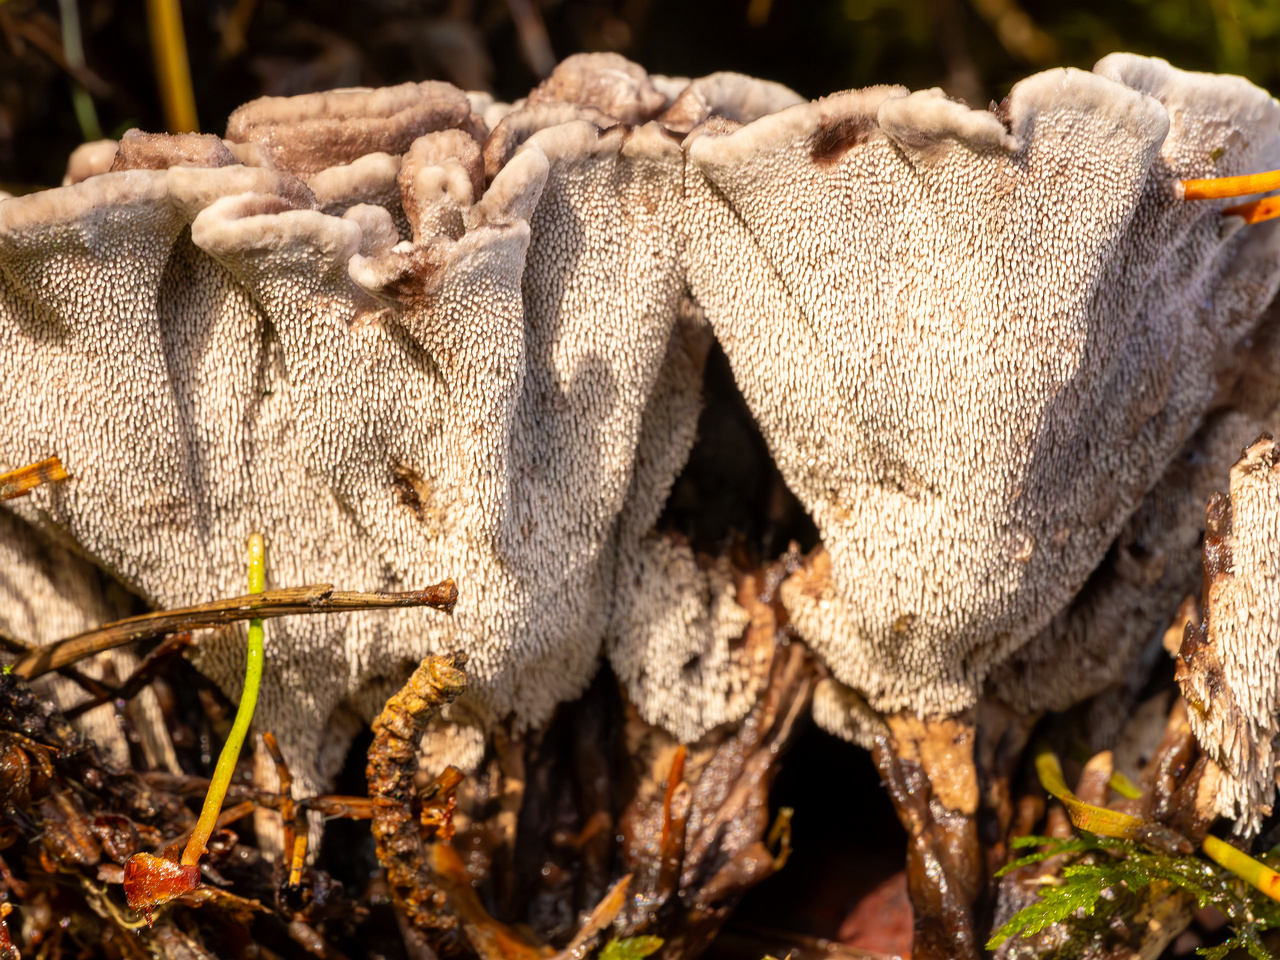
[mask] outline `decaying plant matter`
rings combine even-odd
[[[618,900],[623,932],[661,931],[669,957],[698,953],[740,891],[781,864],[765,843],[765,789],[778,754],[810,700],[822,726],[874,749],[911,839],[920,956],[976,956],[986,867],[975,819],[985,802],[1008,839],[1010,771],[1036,717],[1114,687],[1192,585],[1204,492],[1224,483],[1230,449],[1276,419],[1275,375],[1258,358],[1275,354],[1280,232],[1267,201],[1229,205],[1226,196],[1275,186],[1257,179],[1214,190],[1191,182],[1280,168],[1280,106],[1242,79],[1183,73],[1158,60],[1112,54],[1091,72],[1052,70],[1021,81],[999,107],[975,111],[936,92],[873,87],[807,103],[781,86],[729,73],[691,80],[655,76],[613,54],[570,58],[525,100],[510,106],[436,82],[253,101],[234,113],[225,136],[138,134],[82,154],[64,187],[0,204],[0,467],[59,453],[71,479],[32,491],[0,517],[0,629],[14,633],[29,675],[41,645],[114,619],[104,573],[152,606],[189,607],[235,591],[237,545],[251,529],[288,548],[271,566],[284,582],[358,582],[390,594],[449,573],[461,584],[452,618],[399,609],[383,617],[298,617],[280,627],[258,715],[280,742],[257,756],[262,790],[285,768],[296,791],[315,794],[337,773],[351,737],[429,654],[466,657],[465,692],[383,715],[375,781],[400,807],[375,808],[384,864],[407,921],[452,950],[476,879],[495,903],[522,908],[545,943],[571,944],[577,913]],[[704,363],[717,340],[785,483],[812,515],[823,545],[753,577],[732,553],[707,558],[662,524],[663,507],[696,439]],[[1206,593],[1207,626],[1183,650],[1195,726],[1224,776],[1219,808],[1252,829],[1270,798],[1277,672],[1248,675],[1259,640],[1228,625],[1275,584],[1260,519],[1229,548],[1256,559]],[[556,765],[541,737],[587,688],[606,656],[627,698],[631,789],[625,801],[581,739],[573,748],[592,785],[553,804],[524,791]],[[457,764],[460,818],[484,852],[463,869],[418,834],[409,781],[419,746],[424,780]],[[236,696],[243,635],[229,627],[192,647],[198,666]],[[69,630],[23,634],[25,611],[44,603]],[[1243,466],[1233,476],[1233,509],[1252,509]],[[1004,752],[982,744],[991,715],[1009,736]],[[558,870],[522,881],[535,853]],[[1233,694],[1217,702],[1191,688],[1215,682]]]

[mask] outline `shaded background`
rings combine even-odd
[[[898,82],[913,88],[939,86],[977,106],[1002,97],[1019,77],[1047,65],[1088,66],[1115,49],[1161,55],[1180,67],[1243,74],[1272,90],[1280,89],[1280,0],[865,0],[276,0],[184,0],[182,9],[200,129],[220,134],[233,107],[260,94],[294,94],[340,86],[377,85],[432,78],[514,99],[524,94],[560,58],[578,51],[616,50],[655,72],[694,76],[725,68],[779,81],[810,97],[872,83]],[[59,182],[71,148],[98,135],[117,136],[131,126],[164,130],[144,0],[0,0],[0,187],[15,191]],[[62,29],[78,23],[84,62]],[[79,117],[73,102],[77,85],[84,90]]]

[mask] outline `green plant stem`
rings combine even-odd
[[[209,786],[200,816],[181,858],[184,867],[197,864],[213,831],[234,771],[255,710],[261,681],[264,656],[264,631],[262,618],[256,618],[249,621],[245,683],[233,725],[221,753]],[[252,534],[249,539],[249,593],[261,594],[265,587],[265,550],[261,534]]]
[[[68,65],[74,69],[82,69],[86,66],[77,4],[76,0],[59,0],[59,5],[64,56]],[[91,95],[78,80],[71,79],[73,108],[85,142],[102,139],[102,132]]]
[[[1280,875],[1263,864],[1213,835],[1205,836],[1202,847],[1206,855],[1223,867],[1240,877],[1260,891],[1275,900],[1280,900]]]

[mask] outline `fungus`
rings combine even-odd
[[[1214,394],[1218,372],[1280,285],[1279,235],[1266,224],[1243,232],[1219,223],[1217,206],[1185,203],[1176,196],[1178,179],[1274,168],[1280,161],[1279,108],[1264,92],[1237,78],[1187,74],[1158,61],[1116,54],[1089,73],[1056,69],[1019,82],[997,112],[975,111],[935,94],[876,87],[790,108],[723,136],[706,129],[688,144],[692,212],[687,270],[693,295],[704,308],[787,483],[813,514],[829,556],[830,575],[817,590],[796,579],[782,589],[795,626],[843,682],[882,714],[954,715],[972,706],[989,671],[1029,641],[1070,601],[1203,415]]]
[[[357,132],[331,142],[400,151],[397,197],[410,239],[401,241],[386,207],[354,202],[370,182],[385,183],[390,164],[375,156],[325,155],[348,163],[318,171],[312,155],[281,150],[272,124],[319,111],[308,99],[301,109],[274,102],[233,119],[228,140],[257,136],[278,166],[309,177],[338,216],[315,209],[320,199],[287,171],[239,166],[110,173],[5,206],[0,228],[7,370],[41,369],[48,375],[7,398],[4,456],[20,460],[37,443],[55,442],[76,478],[70,488],[27,505],[24,517],[67,538],[153,604],[172,607],[228,594],[238,582],[235,541],[254,528],[282,547],[271,572],[281,583],[336,582],[390,590],[451,575],[466,585],[452,620],[401,614],[284,626],[265,680],[259,717],[276,735],[304,790],[333,774],[358,717],[372,717],[392,688],[427,651],[459,649],[471,656],[472,687],[449,716],[471,735],[444,737],[462,766],[479,759],[485,727],[509,715],[517,727],[544,721],[558,702],[576,696],[594,673],[611,598],[614,528],[626,496],[646,402],[667,353],[681,287],[675,264],[682,153],[656,125],[604,133],[581,121],[534,133],[484,186],[478,142],[451,126],[402,143],[376,132],[398,124],[352,120]],[[197,663],[235,696],[243,639],[230,630],[198,648]],[[590,253],[610,250],[608,271]],[[360,93],[358,107],[386,99]]]
[[[676,132],[687,133],[714,115],[739,124],[744,124],[803,102],[803,98],[783,85],[730,72],[720,72],[688,82],[676,98],[664,111],[659,119],[664,126]]]
[[[1111,546],[1106,557],[1072,601],[1033,640],[993,671],[986,683],[987,692],[1027,716],[1048,710],[1062,710],[1118,684],[1132,685],[1131,667],[1183,599],[1198,591],[1201,578],[1200,545],[1205,531],[1205,503],[1227,480],[1240,451],[1263,432],[1280,433],[1280,383],[1273,372],[1280,357],[1280,313],[1274,304],[1253,334],[1238,345],[1239,362],[1220,376],[1219,394],[1202,427],[1186,443]],[[1172,653],[1182,638],[1180,624]]]
[[[693,81],[653,77],[613,54],[569,58],[524,102],[507,106],[436,83],[258,100],[233,114],[225,140],[126,136],[108,173],[0,206],[0,368],[16,387],[0,401],[0,460],[17,465],[58,448],[75,479],[13,507],[27,523],[68,542],[153,604],[183,606],[236,590],[238,545],[251,529],[282,545],[273,578],[399,590],[453,575],[462,587],[453,619],[408,612],[283,625],[258,709],[308,790],[334,772],[359,717],[370,718],[424,653],[458,649],[470,657],[468,692],[449,709],[435,765],[475,763],[493,724],[537,725],[586,686],[603,646],[639,715],[687,742],[747,714],[768,674],[768,652],[751,641],[733,570],[652,529],[696,433],[702,362],[714,331],[787,483],[814,515],[826,546],[782,591],[794,624],[836,675],[816,695],[818,718],[852,738],[894,732],[929,765],[929,736],[965,725],[908,722],[968,712],[992,672],[1020,651],[1083,643],[1053,625],[1118,538],[1161,524],[1166,492],[1183,519],[1194,480],[1167,470],[1195,435],[1226,369],[1280,283],[1277,228],[1219,215],[1224,203],[1182,200],[1177,181],[1280,167],[1277,105],[1243,80],[1180,73],[1162,62],[1114,55],[1089,72],[1054,70],[1020,82],[997,111],[972,111],[936,92],[877,87],[806,104],[785,88],[728,73]],[[200,665],[235,695],[244,640],[232,630],[198,648]],[[1077,699],[1098,677],[1042,675],[1043,698]],[[1150,514],[1133,514],[1158,482]]]
[[[624,124],[638,125],[653,119],[666,104],[666,98],[654,86],[646,71],[638,65],[615,53],[596,53],[571,55],[555,67],[551,75],[529,94],[527,101],[530,106],[543,102],[581,105],[594,108]]]
[[[258,145],[272,165],[306,177],[332,166],[349,163],[372,153],[403,154],[420,135],[448,128],[461,128],[480,140],[488,133],[483,121],[473,113],[467,96],[446,82],[427,81],[377,89],[353,88],[289,97],[264,97],[239,107],[228,119],[226,138],[234,143]]]
[[[1207,508],[1204,547],[1204,622],[1188,628],[1178,656],[1178,680],[1189,705],[1188,717],[1198,741],[1222,771],[1217,792],[1217,813],[1236,818],[1237,833],[1255,834],[1272,807],[1276,784],[1276,739],[1280,731],[1280,676],[1274,666],[1280,653],[1280,575],[1275,568],[1280,551],[1280,449],[1270,435],[1264,435],[1249,446],[1230,472],[1230,495],[1215,494]]]

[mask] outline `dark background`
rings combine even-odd
[[[1049,65],[1088,66],[1115,49],[1160,55],[1185,68],[1240,73],[1273,90],[1280,89],[1280,0],[708,0],[184,0],[182,10],[201,130],[220,134],[233,107],[256,96],[435,78],[513,99],[525,93],[554,60],[579,51],[617,50],[655,72],[693,76],[728,68],[783,82],[809,98],[872,83],[901,83],[913,88],[939,86],[977,106],[1002,97],[1016,79]],[[102,135],[117,136],[130,127],[164,130],[144,0],[0,0],[0,187],[13,191],[58,183],[69,151],[95,130],[78,120],[72,104],[72,73],[89,89]],[[68,69],[61,30],[67,11],[79,17],[85,67]],[[544,25],[543,42],[529,41]]]

